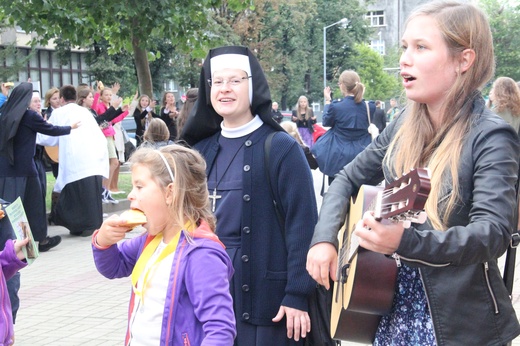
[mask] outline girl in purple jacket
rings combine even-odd
[[[209,207],[208,191],[206,184],[205,161],[196,151],[177,145],[169,145],[157,150],[149,148],[139,148],[130,159],[133,188],[128,197],[131,202],[131,208],[144,212],[148,221],[143,225],[147,232],[137,237],[120,242],[128,231],[127,220],[115,214],[107,219],[92,237],[95,264],[100,273],[109,279],[131,276],[132,290],[128,315],[128,326],[125,345],[232,345],[236,334],[235,321],[229,287],[229,280],[233,274],[232,265],[223,245],[214,232],[215,220]]]
[[[4,249],[0,253],[0,345],[14,345],[14,330],[11,304],[7,287],[6,281],[12,277],[21,269],[28,265],[24,260],[25,256],[22,249],[28,243],[30,238],[28,236],[26,239],[20,240],[13,240],[9,239],[6,243]],[[5,212],[0,209],[0,219],[5,216]]]

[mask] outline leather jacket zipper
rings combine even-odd
[[[435,324],[433,323],[433,319],[431,306],[427,290],[423,279],[423,275],[421,270],[422,269],[418,268],[420,274],[420,278],[423,288],[424,293],[427,301],[428,306],[428,310],[431,322],[433,326],[433,332],[435,339],[435,344],[439,345],[438,344],[437,339],[438,341],[437,334]]]
[[[400,255],[394,252],[391,256],[391,257],[395,259],[398,268],[399,267],[401,266],[401,259],[403,259],[410,262],[420,263],[428,266],[435,267],[445,267],[450,265],[452,263],[449,263],[437,264],[424,261],[415,259],[411,259]]]
[[[496,298],[492,288],[491,285],[489,277],[489,267],[488,262],[485,262],[484,265],[484,272],[487,286],[492,300],[494,305],[495,313],[495,314],[499,314],[499,310]]]

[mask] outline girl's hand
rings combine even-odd
[[[139,93],[139,90],[136,90],[136,92],[133,99],[134,99],[134,101],[138,100],[139,96],[138,97]]]
[[[75,129],[79,127],[80,125],[81,127],[81,121],[77,121],[79,122],[76,122],[71,125],[71,129]]]
[[[25,259],[25,256],[22,250],[23,247],[27,245],[30,239],[29,238],[29,237],[24,238],[26,239],[20,240],[13,240],[15,253],[16,253],[17,258],[21,260]]]
[[[363,219],[358,222],[355,229],[354,234],[359,237],[359,245],[368,250],[387,255],[393,254],[399,246],[404,230],[402,223],[396,223],[384,224],[376,220],[373,215],[373,212],[364,212]]]
[[[119,90],[120,90],[120,84],[117,82],[115,82],[112,86],[112,91],[114,95],[117,95]]]
[[[126,104],[122,106],[122,110],[123,112],[128,111],[129,107],[129,106],[130,105]]]
[[[337,268],[338,254],[335,247],[332,243],[322,242],[316,244],[309,249],[307,256],[306,268],[310,276],[318,283],[326,288],[327,290],[330,289],[330,278],[335,281],[337,280],[336,276]]]
[[[99,246],[103,247],[107,247],[117,243],[124,238],[127,231],[129,231],[128,227],[122,226],[126,224],[127,220],[121,218],[117,215],[112,215],[104,221],[99,230],[96,237],[96,241]]]
[[[118,109],[122,102],[122,98],[121,97],[117,97],[112,103],[111,105],[115,108],[113,109]]]
[[[156,107],[156,100],[154,99],[150,102],[150,106],[152,109]]]
[[[174,119],[178,116],[179,112],[175,109],[171,111],[170,112],[169,114],[170,118]]]

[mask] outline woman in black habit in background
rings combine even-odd
[[[23,204],[34,238],[39,244],[39,251],[44,252],[58,245],[61,241],[60,236],[47,237],[47,229],[46,210],[41,197],[42,193],[40,181],[34,160],[36,145],[36,133],[40,133],[52,136],[68,135],[72,129],[79,127],[79,122],[69,126],[54,126],[48,123],[35,111],[28,109],[33,94],[32,83],[22,83],[14,89],[9,98],[0,110],[0,198],[12,203],[17,197],[21,197]]]

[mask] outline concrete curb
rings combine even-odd
[[[111,214],[112,213],[117,213],[124,210],[130,209],[130,202],[129,200],[125,198],[125,199],[118,200],[119,204],[113,204],[111,203],[107,204],[103,204],[103,213]]]

